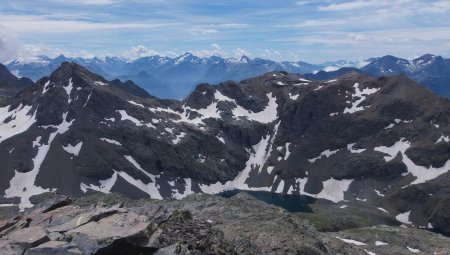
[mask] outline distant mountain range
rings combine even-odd
[[[336,70],[327,72],[325,71],[321,71],[313,73],[304,74],[305,78],[316,80],[322,80],[333,79],[351,71],[355,71],[361,74],[365,74],[373,76],[386,76],[405,75],[412,79],[413,79],[436,93],[445,97],[450,98],[450,59],[445,59],[442,57],[429,54],[426,54],[418,58],[412,60],[408,60],[388,55],[383,57],[368,59],[369,64],[368,64],[359,69],[352,67],[346,67]]]
[[[279,62],[258,58],[252,59],[246,56],[225,59],[217,56],[202,58],[189,53],[174,58],[158,56],[143,57],[132,61],[116,57],[94,58],[89,59],[81,58],[71,58],[61,55],[55,58],[50,58],[46,56],[41,56],[25,59],[21,58],[7,63],[8,69],[17,76],[28,77],[35,81],[50,74],[65,61],[74,62],[109,79],[130,80],[146,90],[152,95],[162,98],[180,99],[188,95],[197,84],[205,82],[210,83],[216,83],[228,80],[238,81],[272,71],[284,71],[301,74],[315,72],[322,70],[332,71],[347,66],[356,66],[357,63],[343,60],[332,62],[326,62],[322,64],[310,64],[302,61],[294,62],[287,61]]]
[[[312,64],[300,61],[296,62],[289,61],[277,62],[270,60],[258,58],[253,59],[246,56],[225,59],[217,56],[202,58],[189,53],[174,58],[158,56],[143,57],[132,61],[116,57],[94,58],[89,59],[83,58],[71,58],[61,55],[55,58],[40,56],[28,59],[18,59],[7,63],[8,69],[14,74],[36,80],[49,75],[65,61],[74,62],[108,79],[119,79],[123,81],[130,80],[146,90],[151,94],[160,98],[181,99],[188,95],[198,83],[217,83],[229,80],[239,81],[273,71],[284,71],[304,75],[309,78],[318,80],[331,79],[350,71],[355,71],[374,76],[389,76],[403,74],[415,80],[440,95],[450,98],[450,59],[428,54],[412,60],[408,60],[388,55],[383,57],[372,58],[363,63],[341,60],[333,62],[327,62],[320,64]]]

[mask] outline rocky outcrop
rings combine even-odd
[[[306,217],[302,214],[290,213],[279,207],[266,204],[245,193],[240,193],[230,198],[223,198],[215,195],[197,194],[189,196],[182,200],[167,201],[145,200],[130,200],[116,194],[103,195],[98,194],[74,200],[52,195],[29,210],[12,219],[0,221],[0,254],[10,255],[15,254],[37,255],[64,254],[126,254],[130,255],[139,254],[256,254],[362,254],[410,254],[412,249],[420,254],[445,254],[450,252],[449,239],[424,230],[382,225],[374,225],[367,227],[356,227],[336,232],[319,232],[313,223],[314,219]]]
[[[114,205],[98,202],[91,204],[83,204],[83,201],[75,201],[69,204],[63,203],[54,203],[49,207],[38,204],[37,209],[29,211],[13,219],[0,222],[1,229],[0,236],[0,254],[136,254],[233,254],[234,245],[224,240],[222,232],[213,228],[210,223],[193,218],[189,211],[175,210],[163,205],[149,203],[128,207],[124,207],[121,197],[117,197],[119,204]]]

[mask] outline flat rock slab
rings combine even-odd
[[[115,241],[120,239],[124,239],[128,242],[133,242],[134,240],[138,240],[142,237],[144,237],[148,230],[150,224],[145,216],[138,215],[132,212],[128,212],[126,213],[118,213],[102,219],[97,222],[96,221],[92,221],[79,227],[69,231],[66,234],[73,237],[73,241],[77,244],[78,248],[85,254],[92,254],[102,248],[109,246]]]
[[[135,235],[144,231],[149,226],[149,222],[144,222],[146,218],[131,212],[126,213],[115,214],[105,218],[97,222],[90,222],[75,229],[68,231],[67,234],[72,235],[81,234],[85,234],[95,239],[119,238],[123,238]]]
[[[91,221],[97,221],[102,218],[117,213],[118,211],[116,207],[104,209],[98,209],[91,211],[81,211],[75,208],[73,214],[73,218],[64,223],[47,228],[49,232],[66,232],[74,229],[87,223]],[[64,213],[67,214],[68,212]]]
[[[3,237],[1,238],[11,243],[24,244],[26,244],[30,246],[30,247],[34,247],[46,242],[50,240],[46,232],[42,227],[38,226],[33,226],[35,227],[24,228],[10,233]]]
[[[50,241],[45,243],[44,243],[34,248],[29,249],[25,254],[26,255],[77,255],[81,255],[82,253],[72,244],[66,243],[68,242],[58,241]]]
[[[1,232],[9,228],[18,222],[18,220],[13,220],[14,219],[10,220],[4,220],[0,221],[0,235],[1,237]]]

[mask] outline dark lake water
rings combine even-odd
[[[227,198],[229,198],[241,192],[245,192],[251,195],[257,199],[266,203],[281,207],[290,212],[306,212],[311,213],[313,212],[309,205],[315,202],[315,199],[309,196],[295,195],[279,194],[270,192],[262,191],[252,191],[234,190],[230,190],[219,193],[220,196]]]

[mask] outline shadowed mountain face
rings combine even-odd
[[[184,101],[162,100],[143,93],[135,86],[128,86],[117,81],[110,82],[76,64],[64,62],[55,72],[1,105],[0,136],[0,187],[3,204],[18,204],[22,209],[31,206],[30,198],[47,191],[74,196],[81,196],[93,190],[104,192],[118,192],[132,198],[149,197],[159,199],[180,198],[192,193],[217,193],[229,189],[258,190],[289,194],[301,194],[340,203],[344,200],[365,202],[375,210],[384,210],[405,224],[434,228],[444,231],[450,230],[450,210],[447,205],[450,180],[450,102],[434,94],[408,78],[401,76],[375,78],[351,72],[336,79],[314,83],[297,75],[284,72],[272,72],[239,82],[227,82],[216,85],[200,84]]]
[[[21,78],[19,79],[10,72],[9,71],[5,66],[0,64],[0,101],[4,100],[17,94],[17,93],[25,88],[30,87],[34,85],[33,81],[27,78]]]

